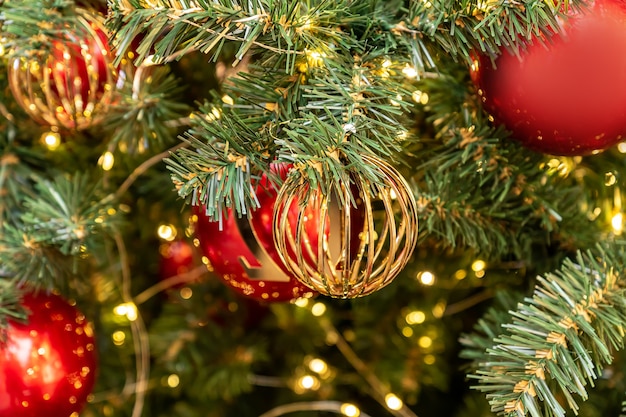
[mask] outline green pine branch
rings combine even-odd
[[[620,272],[626,259],[623,243],[615,242],[613,248],[599,247],[595,250],[577,254],[576,260],[566,260],[560,270],[539,278],[532,298],[528,298],[518,305],[516,311],[511,311],[512,321],[502,326],[502,333],[492,341],[491,345],[482,355],[478,370],[469,376],[477,381],[476,389],[486,393],[493,411],[501,415],[522,417],[528,414],[534,417],[565,415],[566,407],[576,411],[578,407],[578,401],[574,395],[583,400],[588,398],[587,385],[593,386],[603,367],[613,362],[612,352],[623,348],[626,317],[625,289],[622,276]]]
[[[92,241],[102,238],[102,233],[109,231],[115,226],[118,214],[107,199],[98,197],[98,184],[90,181],[87,175],[77,173],[72,177],[65,175],[60,175],[51,180],[40,178],[36,180],[35,188],[36,196],[26,196],[23,203],[24,210],[20,220],[22,226],[34,239],[34,244],[57,247],[62,254],[71,256],[78,255],[88,247],[92,246]]]
[[[408,37],[424,36],[434,43],[434,47],[463,61],[470,61],[472,52],[481,51],[495,57],[504,48],[516,54],[524,47],[524,43],[537,39],[544,41],[560,29],[559,19],[565,19],[570,8],[578,10],[586,6],[583,0],[548,1],[540,0],[532,0],[520,2],[472,0],[458,0],[454,1],[438,0],[432,1],[410,0],[407,18],[397,25],[396,30]]]
[[[137,69],[125,68],[125,75],[129,78],[119,90],[120,99],[115,103],[107,113],[107,122],[104,128],[109,134],[108,145],[109,149],[119,149],[130,154],[142,153],[149,149],[160,150],[175,139],[177,129],[184,118],[188,116],[191,110],[188,104],[180,102],[181,89],[180,82],[170,72],[168,67],[151,66]]]
[[[7,329],[9,320],[23,321],[26,317],[26,313],[20,303],[22,295],[21,291],[15,279],[5,277],[4,271],[0,268],[0,296],[0,344],[5,341],[6,335],[5,330]]]
[[[0,8],[0,32],[4,40],[3,46],[9,57],[30,57],[34,54],[41,54],[51,50],[54,40],[66,41],[68,28],[74,27],[76,18],[76,2],[72,0],[12,0],[3,2]]]

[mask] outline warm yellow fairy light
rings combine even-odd
[[[412,99],[417,103],[424,105],[428,103],[429,99],[429,98],[428,94],[419,90],[415,90],[412,94]]]
[[[620,142],[617,146],[617,150],[621,153],[626,153],[626,142]]]
[[[408,78],[416,78],[418,77],[418,73],[417,70],[413,67],[409,65],[407,65],[403,68],[402,73]]]
[[[125,316],[130,321],[135,321],[138,316],[137,308],[135,304],[131,302],[127,303],[123,303],[116,306],[113,310],[114,313],[119,316]]]
[[[160,224],[157,230],[157,235],[162,239],[168,241],[173,241],[176,237],[178,233],[176,227],[170,224]]]
[[[471,268],[474,272],[476,272],[481,271],[485,269],[486,265],[485,261],[481,260],[476,260],[472,263]]]
[[[234,101],[232,97],[226,94],[222,96],[222,102],[228,105],[233,105],[234,103]]]
[[[406,322],[411,325],[424,323],[426,316],[424,312],[422,311],[416,310],[409,313],[405,316],[405,318]]]
[[[403,405],[403,404],[402,400],[392,393],[390,393],[385,396],[385,402],[388,408],[392,410],[398,410],[402,409]]]
[[[616,175],[612,172],[606,172],[605,175],[605,186],[612,186],[616,184],[617,180],[617,179]]]
[[[391,105],[398,107],[402,104],[399,103],[401,102],[403,98],[401,94],[397,94],[395,100],[394,99],[390,99],[389,101]]]
[[[386,59],[382,62],[381,66],[384,68],[388,68],[392,66],[392,62],[388,59]]]
[[[438,318],[442,318],[446,310],[446,302],[443,300],[437,303],[431,310],[433,317]]]
[[[112,169],[115,161],[113,153],[109,151],[107,151],[100,157],[98,162],[101,167],[104,171],[108,171]]]
[[[311,312],[314,316],[319,317],[323,315],[326,311],[326,305],[320,302],[316,302],[313,306],[312,305]]]
[[[434,285],[435,281],[435,276],[432,272],[428,271],[422,271],[417,274],[417,278],[423,285],[430,286]]]
[[[125,334],[123,331],[116,331],[112,334],[112,338],[113,342],[116,346],[120,346],[124,344],[125,342],[126,335]]]
[[[49,131],[42,134],[41,139],[48,149],[53,151],[57,149],[58,149],[61,144],[61,137],[59,133],[54,131]]]
[[[343,415],[347,417],[356,417],[360,416],[360,409],[353,404],[347,403],[345,403],[341,405],[340,410]]]
[[[167,377],[167,384],[170,388],[174,388],[178,386],[180,382],[180,379],[178,375],[176,374],[172,374]]]
[[[309,66],[314,67],[320,67],[324,65],[324,60],[323,58],[327,55],[321,52],[317,51],[306,50],[305,53],[307,57],[307,62]]]
[[[621,212],[617,212],[612,218],[611,222],[613,230],[614,233],[618,235],[622,233],[624,225],[623,220],[623,215]]]
[[[423,356],[423,362],[428,365],[431,365],[435,363],[436,362],[436,358],[434,355],[430,354]]]
[[[295,305],[302,308],[306,307],[309,303],[309,299],[305,298],[299,298],[294,301],[294,303]]]
[[[186,300],[190,299],[193,295],[193,293],[192,289],[188,287],[183,287],[179,292],[181,298]]]
[[[401,331],[403,336],[407,338],[409,338],[413,336],[414,332],[412,328],[408,326],[404,326]]]
[[[462,269],[460,269],[456,271],[454,275],[454,278],[458,280],[462,280],[466,278],[467,276],[467,271]]]
[[[300,378],[299,379],[297,383],[298,387],[305,389],[305,390],[316,389],[317,386],[319,386],[319,381],[314,376],[310,375],[305,375]]]
[[[308,365],[310,370],[316,373],[321,374],[325,373],[328,369],[328,366],[324,360],[317,358],[315,358],[310,361]]]
[[[419,338],[418,343],[419,346],[425,349],[429,348],[432,346],[433,340],[431,337],[427,336],[423,336]]]

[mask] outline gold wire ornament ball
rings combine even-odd
[[[290,175],[281,188],[276,200],[273,223],[276,249],[289,270],[300,282],[321,294],[337,298],[352,298],[366,296],[390,284],[410,260],[417,243],[418,231],[417,205],[410,186],[398,171],[380,158],[373,156],[362,156],[365,162],[376,169],[382,179],[382,186],[376,186],[360,176],[352,175],[352,184],[336,187],[342,195],[326,196],[318,189],[311,189],[301,175]],[[294,205],[300,205],[300,210],[293,210]],[[317,230],[312,233],[312,224]]]
[[[10,87],[15,99],[31,118],[40,123],[72,130],[79,130],[87,128],[97,123],[103,110],[112,103],[116,70],[112,63],[114,59],[107,42],[108,32],[104,24],[104,18],[96,12],[92,12],[77,8],[74,24],[66,29],[63,40],[53,40],[50,51],[33,50],[29,51],[21,51],[9,60],[8,77]]]

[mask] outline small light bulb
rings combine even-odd
[[[174,388],[178,386],[180,382],[180,380],[179,376],[175,374],[172,374],[167,377],[167,385],[172,388]]]
[[[403,406],[403,404],[402,400],[392,393],[390,393],[385,396],[385,402],[388,408],[392,410],[400,410]]]
[[[420,324],[424,322],[426,318],[426,316],[424,312],[416,310],[417,311],[412,311],[405,316],[406,323],[411,325],[414,324]]]
[[[321,374],[326,372],[328,368],[327,364],[323,360],[316,358],[310,361],[308,366],[310,370],[316,373]]]
[[[432,345],[433,341],[431,337],[427,336],[423,336],[419,338],[418,342],[419,346],[425,349],[430,348]]]
[[[471,269],[475,272],[481,271],[485,269],[486,265],[485,261],[481,260],[477,260],[473,262],[471,266]]]
[[[138,313],[137,308],[135,304],[131,302],[127,303],[120,304],[113,309],[114,313],[119,316],[125,316],[130,321],[134,321],[138,318]]]
[[[114,159],[114,154],[109,151],[107,151],[100,157],[98,162],[101,166],[104,171],[109,171],[113,168],[115,160]]]
[[[168,241],[173,241],[176,237],[178,233],[176,227],[170,224],[162,224],[158,226],[157,232],[158,236],[162,239]]]
[[[45,132],[41,137],[42,142],[44,143],[49,150],[53,151],[57,149],[58,149],[61,144],[61,137],[59,133],[54,131],[48,131],[50,132]]]
[[[416,69],[414,67],[407,65],[402,71],[404,75],[408,78],[416,78],[418,77],[418,73]]]
[[[299,307],[303,308],[307,306],[309,302],[309,299],[305,298],[299,298],[294,301],[294,304]]]
[[[611,222],[614,234],[618,234],[618,235],[622,233],[624,225],[623,220],[623,215],[621,212],[617,212],[612,218]]]
[[[418,274],[418,278],[422,284],[428,286],[432,286],[435,282],[435,278],[434,274],[429,271],[423,271]]]
[[[347,403],[345,403],[341,405],[340,409],[341,413],[347,417],[357,417],[360,415],[360,411],[358,407],[357,407],[353,404]]]
[[[311,311],[314,316],[319,317],[323,315],[326,311],[326,306],[322,303],[320,302],[316,302],[312,307]]]

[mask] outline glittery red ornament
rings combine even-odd
[[[95,383],[96,361],[95,344],[91,326],[83,314],[59,296],[52,294],[26,294],[22,304],[30,312],[27,324],[10,321],[6,344],[0,345],[0,416],[23,417],[65,417],[76,416],[83,406]]]
[[[161,278],[164,279],[183,274],[189,272],[195,266],[194,257],[194,251],[191,244],[184,240],[177,240],[170,242],[166,242],[160,245],[160,266],[159,270]]]
[[[571,16],[564,24],[563,32],[545,41],[545,45],[535,39],[519,58],[504,50],[495,61],[496,69],[486,57],[479,57],[472,66],[471,76],[478,89],[487,111],[491,113],[497,123],[502,124],[513,132],[513,137],[527,147],[544,153],[558,155],[584,155],[607,149],[622,140],[626,130],[626,7],[622,0],[597,0],[591,4],[590,9]]]
[[[211,221],[204,213],[204,207],[196,208],[195,213],[197,217],[196,231],[202,253],[209,259],[212,268],[226,284],[242,295],[261,301],[281,302],[312,295],[314,292],[286,273],[285,267],[276,251],[273,241],[272,220],[277,192],[265,174],[258,184],[256,192],[260,203],[260,208],[254,211],[251,219],[239,218],[230,211],[221,228],[218,222]],[[285,166],[273,165],[272,169],[284,178],[288,170]],[[318,229],[316,225],[309,230],[313,234],[317,235]],[[293,206],[295,216],[300,207]]]
[[[71,129],[81,129],[89,127],[100,120],[99,113],[111,104],[117,70],[112,65],[113,56],[108,43],[108,36],[104,23],[104,18],[96,12],[77,9],[74,24],[64,28],[63,40],[54,40],[49,54],[40,50],[20,53],[18,58],[13,58],[9,64],[9,82],[14,98],[33,119],[41,123]]]

